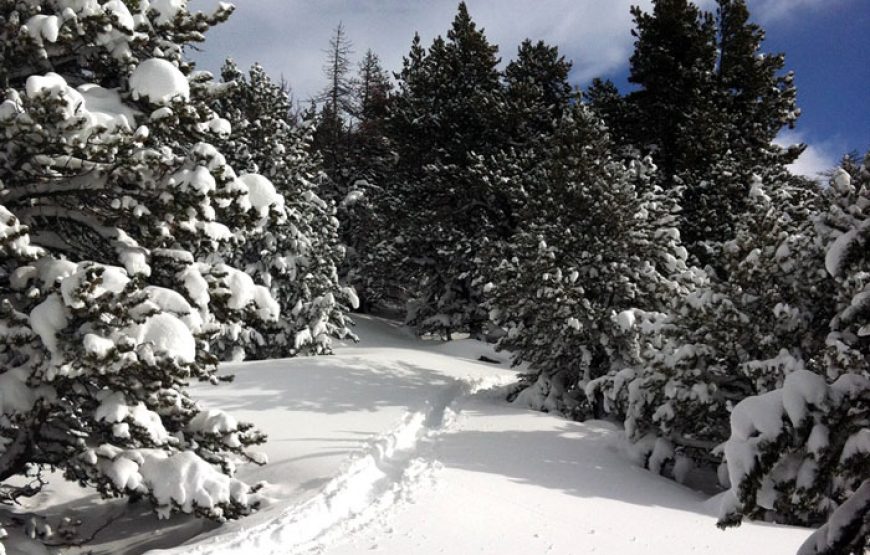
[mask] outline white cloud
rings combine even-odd
[[[828,171],[837,165],[844,152],[834,141],[826,141],[821,143],[809,144],[799,158],[788,167],[792,173],[814,179],[819,179],[821,173]],[[805,133],[792,130],[785,130],[776,138],[775,143],[782,146],[786,146],[805,142]]]
[[[749,7],[754,18],[762,24],[766,24],[781,20],[788,20],[798,15],[805,16],[807,11],[822,9],[829,9],[835,5],[843,3],[848,0],[749,0]]]
[[[427,46],[436,35],[447,33],[459,0],[236,0],[237,9],[230,21],[210,32],[201,52],[194,55],[205,69],[218,70],[225,56],[232,56],[243,67],[260,61],[271,74],[283,75],[290,83],[299,99],[309,98],[320,90],[324,82],[321,70],[325,48],[334,27],[341,21],[354,45],[357,59],[369,47],[379,54],[387,70],[396,71],[401,67],[402,56],[407,54],[414,32],[418,31]],[[573,81],[584,85],[594,77],[625,70],[632,47],[630,6],[636,4],[647,10],[651,8],[651,0],[467,0],[474,21],[486,29],[489,40],[501,47],[500,54],[503,60],[512,58],[519,43],[525,38],[540,39],[559,46],[562,53],[574,62]],[[754,18],[765,24],[849,0],[748,0]],[[194,8],[209,9],[219,0],[200,0],[192,4]],[[703,9],[715,10],[715,0],[697,0]]]
[[[416,30],[427,46],[436,35],[445,35],[455,14],[458,0],[433,0],[424,2],[415,0],[237,0],[236,11],[230,21],[209,32],[202,52],[194,55],[204,69],[218,70],[225,56],[232,56],[243,68],[254,62],[261,62],[270,73],[284,76],[293,88],[297,98],[304,99],[316,94],[324,84],[321,70],[325,49],[335,26],[341,21],[352,41],[357,60],[368,47],[380,55],[385,68],[392,71],[400,70],[402,57],[407,53]],[[636,3],[649,10],[651,0],[468,0],[469,11],[477,24],[485,29],[489,40],[500,46],[500,55],[504,61],[513,58],[520,42],[525,38],[540,39],[559,46],[562,53],[574,62],[572,81],[585,84],[593,77],[617,71],[626,65],[632,46],[630,6]],[[215,4],[216,0],[199,2],[201,10]]]

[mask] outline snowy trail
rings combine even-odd
[[[224,535],[205,542],[159,553],[186,553],[202,555],[225,555],[242,553],[275,554],[303,553],[323,549],[328,545],[362,529],[371,522],[382,517],[395,506],[413,497],[416,491],[433,480],[440,463],[433,457],[429,442],[436,436],[449,430],[465,402],[480,392],[509,384],[511,376],[490,376],[484,378],[454,380],[426,410],[406,414],[401,425],[391,431],[370,440],[363,453],[355,457],[341,474],[330,481],[318,494],[299,505],[290,508],[275,518],[252,528],[244,529],[229,537]]]
[[[91,528],[107,523],[107,515],[120,515],[85,547],[50,552],[32,542],[34,555],[161,555],[360,554],[504,554],[673,553],[793,555],[810,530],[752,523],[724,532],[715,527],[718,501],[638,467],[626,451],[622,431],[614,424],[599,421],[575,422],[507,404],[503,385],[515,383],[516,370],[509,369],[504,353],[494,353],[491,346],[467,339],[448,343],[417,340],[396,324],[375,318],[359,317],[360,344],[342,345],[334,356],[242,363],[224,367],[237,376],[232,384],[218,387],[196,386],[195,396],[209,406],[224,409],[265,431],[270,439],[263,447],[271,462],[263,467],[245,465],[239,476],[249,483],[266,482],[267,504],[254,515],[218,526],[185,515],[157,521],[147,504],[99,500],[97,495],[59,479],[28,510],[48,515],[54,524],[71,509]],[[481,362],[481,354],[501,364]]]

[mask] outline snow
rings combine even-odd
[[[50,72],[43,75],[33,75],[27,78],[25,85],[25,93],[28,98],[35,98],[44,95],[50,98],[64,101],[61,107],[64,115],[68,118],[72,118],[77,115],[84,103],[84,99],[78,91],[68,86],[64,78],[54,72]]]
[[[870,429],[865,428],[857,431],[848,438],[843,448],[840,459],[841,461],[845,461],[857,455],[866,455],[870,454]]]
[[[125,270],[114,266],[99,266],[104,270],[100,276],[101,284],[89,288],[85,294],[91,298],[95,298],[108,293],[120,294],[130,281]],[[60,288],[64,304],[71,308],[83,308],[86,302],[76,296],[82,284],[82,280],[86,277],[86,272],[91,266],[89,262],[78,265],[73,273],[62,279]]]
[[[158,506],[158,515],[168,518],[170,507],[175,505],[188,514],[197,507],[212,509],[218,504],[234,501],[245,503],[248,498],[248,487],[237,479],[226,476],[190,451],[171,453],[155,449],[139,449],[123,450],[105,445],[97,449],[97,454],[104,459],[100,463],[104,471],[113,481],[117,487],[140,493],[150,490]]]
[[[197,166],[192,169],[182,169],[171,177],[169,183],[183,192],[188,192],[192,190],[201,195],[206,195],[216,190],[216,182],[214,177],[206,167],[202,166]]]
[[[626,310],[621,312],[617,315],[617,322],[620,329],[623,333],[626,333],[632,329],[633,329],[635,322],[635,315],[634,311],[630,310]]]
[[[156,105],[170,104],[174,99],[190,100],[190,86],[188,81],[178,68],[167,60],[156,58],[151,58],[143,61],[134,69],[129,79],[129,84],[134,100],[145,99]]]
[[[129,326],[124,330],[124,334],[134,339],[137,344],[147,347],[155,354],[164,354],[182,363],[191,363],[195,360],[196,348],[196,341],[187,325],[174,315],[167,313],[160,313],[150,317],[142,323]]]
[[[220,273],[227,273],[222,282],[228,287],[230,295],[226,305],[232,310],[242,310],[252,305],[260,317],[265,320],[277,320],[280,314],[280,306],[274,299],[268,289],[260,285],[256,285],[251,277],[246,273],[220,263],[214,268]]]
[[[18,412],[22,413],[30,410],[37,399],[39,392],[32,388],[27,386],[28,378],[30,377],[27,369],[23,367],[9,369],[0,374],[0,415],[12,414]]]
[[[36,264],[40,280],[47,285],[53,285],[57,280],[61,280],[73,274],[78,269],[78,265],[71,261],[64,259],[59,259],[48,257],[43,257]]]
[[[30,245],[30,237],[26,232],[26,227],[22,226],[15,216],[2,205],[0,205],[0,245],[6,245],[0,248],[0,255],[6,255],[7,250],[12,253],[24,258],[37,256],[43,252],[41,248]]]
[[[114,342],[110,339],[99,336],[95,334],[89,333],[84,336],[83,341],[83,346],[87,352],[93,354],[96,358],[101,360],[106,358],[111,351],[115,346]]]
[[[234,500],[240,503],[247,503],[247,486],[238,480],[223,475],[192,452],[182,452],[169,456],[163,451],[143,450],[144,454],[140,471],[145,482],[151,486],[153,493],[159,504],[169,507],[170,503],[174,503],[181,507],[184,512],[191,512],[195,506],[210,507],[217,503],[224,503]]]
[[[838,168],[834,174],[831,183],[834,189],[841,194],[847,194],[854,191],[851,182],[851,177],[847,171],[842,168]]]
[[[58,17],[54,15],[49,15],[37,14],[27,20],[26,25],[27,31],[34,40],[37,45],[42,45],[44,40],[53,43],[57,41],[59,32],[60,21]]]
[[[171,23],[174,20],[178,13],[186,9],[187,5],[187,0],[150,0],[150,9],[154,10],[158,13],[155,22],[159,25],[163,25]]]
[[[176,316],[194,333],[202,331],[203,321],[202,315],[197,311],[193,309],[184,296],[173,290],[161,287],[147,286],[142,289],[148,296],[148,300],[132,309],[131,314],[136,317],[157,311],[167,312]]]
[[[860,520],[863,513],[866,517],[866,512],[870,506],[870,480],[864,480],[854,493],[834,512],[829,521],[811,535],[798,551],[798,555],[812,555],[825,552],[831,553],[829,547],[841,538],[846,528]]]
[[[238,428],[238,423],[235,418],[223,411],[213,409],[200,411],[188,424],[187,429],[192,432],[197,432],[205,434],[219,434],[229,432]]]
[[[822,407],[827,397],[828,388],[824,378],[819,375],[806,370],[799,370],[788,375],[785,380],[783,388],[782,401],[785,411],[794,426],[799,428],[808,414],[807,405]]]
[[[169,442],[170,436],[164,427],[159,415],[147,409],[143,403],[139,402],[133,405],[128,405],[124,395],[118,391],[103,396],[94,416],[95,420],[110,423],[121,423],[127,421],[144,431],[157,446]]]
[[[116,18],[116,26],[127,31],[133,31],[135,24],[134,19],[132,15],[123,0],[110,0],[101,6],[105,11]]]
[[[280,211],[284,205],[284,197],[277,192],[273,184],[266,178],[257,174],[245,174],[238,178],[248,189],[248,195],[251,206],[263,217],[267,215],[271,206]]]
[[[180,277],[184,285],[186,291],[189,297],[197,307],[206,307],[210,301],[210,296],[207,282],[200,271],[200,267],[196,265],[192,265],[181,272]]]
[[[828,248],[825,258],[825,266],[828,273],[832,276],[837,277],[850,247],[854,241],[858,238],[859,234],[858,229],[854,229],[841,234]]]
[[[134,127],[137,113],[123,102],[117,90],[104,88],[94,84],[84,84],[75,89],[69,86],[62,76],[50,71],[44,75],[33,75],[27,79],[25,89],[27,96],[31,98],[43,95],[62,100],[61,110],[67,119],[83,118],[87,124],[74,133],[85,137],[101,128],[110,133],[119,130],[131,131]]]
[[[131,131],[135,128],[136,112],[123,102],[116,89],[106,89],[94,84],[84,84],[77,89],[84,101],[84,108],[87,114],[88,122],[88,127],[101,126],[112,132],[118,130]]]
[[[40,338],[43,344],[49,352],[53,363],[60,364],[61,356],[58,350],[57,333],[68,325],[68,319],[62,299],[58,294],[54,293],[47,297],[44,301],[32,309],[30,316],[30,325],[33,330]]]
[[[798,369],[787,375],[782,388],[762,394],[745,398],[736,405],[731,414],[731,437],[725,442],[723,449],[728,468],[730,482],[736,489],[748,473],[754,469],[757,463],[757,451],[763,443],[775,440],[782,431],[785,417],[789,419],[795,427],[801,426],[808,413],[808,405],[820,407],[826,402],[829,389],[823,377],[803,369]],[[813,447],[820,447],[828,440],[824,430],[819,429],[813,441]],[[737,499],[730,493],[721,513],[726,514]]]
[[[342,200],[339,205],[340,206],[346,208],[354,205],[364,198],[365,194],[363,190],[355,189],[348,192],[347,194]],[[363,182],[363,184],[367,186],[367,183]],[[359,183],[354,184],[359,186]]]
[[[198,430],[220,432],[229,424],[216,410],[226,411],[239,420],[252,422],[270,436],[263,448],[271,462],[265,466],[241,465],[238,478],[250,484],[265,481],[262,510],[248,517],[216,527],[182,516],[162,522],[148,516],[146,504],[100,498],[64,481],[52,481],[50,495],[39,497],[26,510],[42,509],[57,520],[73,506],[84,523],[81,534],[92,534],[102,523],[116,519],[86,547],[96,554],[143,552],[165,555],[321,553],[325,555],[372,553],[433,555],[439,553],[623,553],[794,554],[811,530],[751,522],[724,532],[716,528],[715,510],[720,501],[635,466],[620,427],[603,421],[574,422],[504,402],[505,388],[514,383],[517,371],[488,345],[473,340],[421,341],[396,323],[358,315],[360,344],[344,343],[334,356],[228,364],[222,370],[237,376],[232,384],[216,387],[197,385],[193,392],[206,409],[195,421]],[[161,501],[172,499],[189,508],[195,501],[194,490],[179,487],[193,478],[202,489],[204,502],[247,494],[236,483],[188,457],[139,450],[106,452],[117,479],[131,486],[149,481]],[[482,354],[502,363],[480,362]]]

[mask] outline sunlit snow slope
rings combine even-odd
[[[805,529],[750,524],[724,532],[715,528],[716,500],[636,467],[624,450],[619,427],[602,421],[578,423],[506,404],[504,388],[517,378],[504,356],[478,341],[420,341],[389,321],[359,316],[360,344],[340,346],[334,356],[225,365],[223,371],[237,375],[230,385],[195,387],[195,398],[253,423],[269,434],[267,467],[243,466],[239,476],[250,483],[266,481],[266,506],[253,516],[218,527],[187,516],[158,522],[144,503],[99,500],[98,495],[58,479],[19,513],[46,515],[53,526],[64,515],[83,519],[80,535],[90,540],[82,547],[50,550],[23,538],[7,539],[9,553],[177,554],[288,555],[296,553],[353,554],[521,554],[652,553],[793,554],[809,532]],[[500,360],[500,365],[478,361],[481,355]]]
[[[644,553],[793,553],[809,532],[803,529],[755,524],[724,532],[715,528],[715,501],[633,465],[623,449],[618,427],[604,422],[577,423],[507,405],[499,386],[511,383],[516,375],[488,346],[469,340],[446,344],[418,341],[391,323],[360,317],[360,346],[340,348],[335,357],[246,364],[231,369],[238,374],[234,386],[200,392],[210,402],[256,423],[272,436],[268,451],[273,463],[249,476],[280,484],[284,499],[246,522],[234,523],[173,553],[376,553]],[[502,361],[500,365],[477,361],[482,354]]]

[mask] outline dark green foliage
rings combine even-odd
[[[490,44],[471,19],[463,2],[446,38],[437,37],[429,49],[424,50],[417,36],[398,76],[398,91],[391,103],[386,123],[386,134],[397,155],[396,166],[390,183],[391,202],[410,211],[395,222],[383,248],[398,255],[400,282],[413,292],[414,299],[408,314],[408,321],[419,333],[436,332],[449,336],[455,330],[480,332],[486,319],[480,307],[480,291],[473,285],[475,252],[482,240],[494,233],[510,218],[508,205],[498,187],[478,179],[471,169],[479,160],[495,153],[505,141],[503,126],[504,95],[497,66],[496,47]]]
[[[735,187],[722,186],[722,172],[736,170],[745,177],[774,166],[784,166],[797,158],[803,147],[784,149],[771,143],[784,126],[792,127],[799,114],[792,74],[782,74],[785,56],[762,54],[761,49],[764,33],[758,25],[749,22],[749,13],[744,0],[719,0],[716,18],[686,0],[661,0],[654,2],[652,14],[635,7],[632,11],[637,39],[631,61],[630,81],[641,88],[620,99],[611,83],[596,81],[588,91],[588,100],[613,130],[615,138],[628,148],[651,154],[659,168],[663,187],[685,186],[681,227],[682,237],[696,261],[718,268],[718,250],[723,242],[731,239],[736,219],[746,208],[747,180]]]

